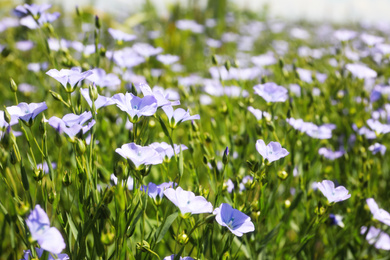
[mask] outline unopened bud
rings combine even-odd
[[[11,116],[8,111],[6,107],[4,105],[4,117],[5,121],[9,124],[11,123]]]
[[[231,62],[228,60],[227,60],[224,65],[227,71],[229,71],[231,67]]]
[[[55,200],[57,195],[55,190],[52,189],[49,193],[48,195],[48,199],[49,203],[53,204],[53,203]]]
[[[63,100],[60,94],[50,90],[51,91],[49,91],[51,95],[52,95],[55,100],[59,101],[63,101]]]
[[[223,156],[222,161],[224,165],[228,164],[229,160],[229,147],[225,147],[227,148],[224,150],[224,152]]]
[[[90,97],[92,101],[96,101],[98,97],[98,94],[97,89],[95,85],[95,83],[94,83],[90,85],[89,86],[89,97]]]
[[[215,55],[212,55],[212,63],[214,66],[218,66],[218,61]]]
[[[80,139],[76,138],[76,148],[78,153],[80,154],[84,154],[86,150],[86,146],[84,141]]]
[[[287,172],[283,170],[284,171],[280,171],[277,173],[278,177],[282,180],[284,180],[288,177],[288,173]]]
[[[62,182],[65,187],[69,186],[72,182],[71,176],[69,172],[67,171],[65,171],[64,174],[62,181]]]
[[[11,77],[10,80],[10,87],[12,92],[17,92],[18,88],[15,82]]]
[[[95,25],[97,29],[100,29],[101,27],[101,23],[99,18],[96,14],[95,19]]]

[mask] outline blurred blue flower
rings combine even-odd
[[[161,54],[157,55],[156,59],[165,65],[172,65],[172,64],[177,62],[178,60],[179,62],[180,57],[175,55],[167,54]]]
[[[379,151],[383,156],[385,153],[387,148],[385,147],[387,146],[377,143],[374,144],[370,146],[369,145],[369,149],[374,155],[378,153]]]
[[[345,67],[348,71],[350,71],[353,76],[358,78],[361,79],[376,78],[378,73],[365,65],[361,64],[346,64]]]
[[[250,217],[238,210],[233,208],[229,204],[223,203],[217,208],[212,213],[216,215],[216,220],[220,225],[228,228],[231,232],[237,236],[241,237],[245,233],[251,232],[255,230],[254,225],[251,220]]]
[[[121,82],[117,75],[116,75],[112,73],[107,74],[106,71],[100,68],[97,68],[90,70],[94,73],[90,75],[85,79],[96,84],[97,86],[102,87],[110,87],[110,89],[113,89],[121,84]]]
[[[116,40],[119,42],[127,42],[135,40],[138,37],[135,35],[133,35],[122,32],[122,31],[110,28],[109,27],[108,31],[111,36]]]
[[[176,255],[173,254],[173,255],[165,257],[163,260],[174,260]],[[179,260],[195,260],[191,257],[187,256],[188,257],[179,257]]]
[[[47,260],[68,260],[70,259],[68,255],[66,254],[57,254],[55,258],[51,255],[49,253]],[[28,260],[33,259],[33,256],[30,250],[25,250],[23,254],[23,258],[20,260]],[[37,251],[37,256],[40,258],[42,255],[44,251],[42,248],[35,248],[36,253]]]
[[[367,231],[367,227],[363,226],[362,225],[360,234],[366,234],[367,232],[366,238],[366,239],[370,245],[374,244],[375,248],[385,250],[390,250],[390,239],[389,235],[381,230],[371,226]]]
[[[69,70],[70,69],[62,69],[59,71],[56,69],[52,69],[46,72],[46,74],[52,77],[58,81],[64,87],[67,92],[72,92],[74,91],[74,87],[81,81],[94,73],[90,71],[81,72],[81,68],[77,67],[74,67]]]
[[[318,188],[328,200],[330,203],[334,202],[338,202],[346,200],[351,197],[351,194],[348,194],[349,192],[345,187],[341,186],[339,186],[335,188],[335,186],[333,182],[329,180],[325,180],[321,182],[316,183],[318,184]]]
[[[168,144],[165,142],[157,143],[159,142],[155,142],[151,144],[148,146],[154,149],[160,154],[163,159],[167,159],[167,160],[171,159],[174,155],[175,153],[177,154],[181,153],[180,152],[181,149],[183,151],[188,149],[188,147],[182,144],[180,145],[174,144],[174,146],[175,150],[173,150],[172,146]]]
[[[133,50],[140,55],[146,58],[149,58],[150,56],[154,56],[162,52],[164,50],[160,47],[158,47],[156,48],[151,45],[147,43],[137,43],[132,46],[132,48]]]
[[[152,90],[149,85],[145,84],[146,83],[142,83],[138,85],[144,96],[152,96],[156,99],[158,108],[159,107],[161,107],[169,105],[172,106],[180,105],[180,101],[179,100],[175,100],[171,101],[169,95],[169,93],[163,93],[161,90],[157,89]]]
[[[128,190],[133,190],[134,186],[134,179],[130,176],[129,176],[126,183],[127,185]],[[110,180],[113,185],[117,185],[118,183],[118,178],[113,174],[111,174],[110,179]],[[124,185],[125,180],[122,180],[121,184]]]
[[[377,204],[373,198],[369,198],[365,200],[370,210],[373,215],[373,218],[378,220],[383,223],[389,226],[390,226],[390,216],[389,212],[388,212],[383,209],[379,208]]]
[[[98,94],[98,98],[94,101],[96,110],[100,109],[99,108],[115,104],[115,102],[109,97],[102,96]],[[80,91],[82,95],[90,107],[92,108],[92,101],[89,94],[89,88],[84,88],[86,89],[80,89]]]
[[[95,123],[95,120],[92,119],[88,124],[84,125],[88,120],[92,118],[92,115],[90,111],[86,112],[85,112],[80,115],[76,115],[71,113],[66,115],[61,119],[55,116],[51,117],[48,121],[49,125],[56,129],[59,133],[65,132],[70,138],[71,138],[75,137],[82,129],[82,133],[84,134],[90,130]]]
[[[235,186],[232,180],[230,179],[229,179],[224,183],[227,187],[227,189],[228,193],[232,193],[232,190],[233,192]]]
[[[331,222],[333,225],[337,225],[342,228],[344,228],[345,225],[344,224],[342,221],[343,217],[341,215],[329,214],[329,218]]]
[[[157,185],[151,182],[149,182],[147,186],[143,185],[141,188],[142,191],[147,192],[148,196],[154,200],[157,205],[159,205],[160,204],[162,199],[164,196],[164,191],[169,188],[173,188],[174,184],[173,182],[166,182],[159,185]]]
[[[282,148],[281,144],[277,142],[271,142],[267,145],[266,146],[264,140],[258,139],[256,143],[256,148],[263,158],[268,160],[269,164],[270,163],[284,157],[288,155],[290,153],[284,148]]]
[[[176,190],[172,188],[169,188],[164,191],[164,195],[174,204],[179,208],[180,212],[184,215],[187,213],[193,214],[210,213],[213,211],[213,207],[211,203],[207,201],[204,197],[200,196],[196,196],[193,192],[184,190],[180,187],[177,187]]]
[[[145,147],[138,145],[134,143],[129,143],[127,144],[123,144],[121,148],[117,148],[115,151],[123,157],[123,158],[131,160],[134,165],[137,169],[139,169],[141,165],[153,165],[160,164],[163,162],[162,158],[158,152],[154,149],[150,147],[146,146]]]
[[[345,151],[341,150],[337,151],[333,151],[330,149],[323,147],[319,149],[318,153],[326,158],[330,160],[334,160],[339,158],[343,156],[345,153]]]
[[[32,239],[38,242],[41,248],[51,253],[55,254],[59,254],[66,246],[63,238],[60,232],[54,227],[50,227],[50,222],[48,217],[44,210],[39,206],[41,205],[36,205],[34,209],[30,214],[26,222],[31,234]]]
[[[249,112],[250,112],[255,116],[258,121],[260,121],[261,120],[263,116],[263,112],[261,110],[253,108],[252,106],[248,106],[247,108]]]
[[[254,86],[255,93],[262,97],[265,101],[270,102],[284,102],[287,100],[288,96],[288,91],[285,87],[279,86],[275,83],[271,82],[268,82],[264,84],[259,84]]]
[[[367,122],[368,126],[378,134],[385,134],[390,132],[390,125],[388,124],[382,124],[380,121],[372,119],[368,119]]]

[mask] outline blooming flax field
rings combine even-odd
[[[167,18],[159,18],[151,5],[122,20],[89,8],[79,8],[68,14],[49,4],[35,5],[5,6],[0,18],[0,81],[1,85],[0,138],[0,259],[170,259],[387,259],[390,248],[390,174],[388,153],[390,125],[389,80],[390,26],[361,24],[338,26],[327,24],[288,23],[219,5],[224,0],[211,1],[205,10],[199,8],[194,0],[188,10],[175,4]]]

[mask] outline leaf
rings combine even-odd
[[[72,233],[75,240],[77,241],[78,233],[78,231],[76,227],[69,214],[67,213],[68,222],[70,227],[71,233]]]
[[[183,176],[183,156],[184,158],[183,154],[181,145],[180,144],[180,148],[179,161],[179,175],[182,176]],[[173,149],[175,148],[173,147],[172,147]]]
[[[175,212],[167,217],[166,221],[164,222],[163,226],[160,226],[156,232],[157,235],[158,233],[157,241],[156,239],[156,244],[160,242],[163,238],[166,233],[174,221],[177,217],[178,216],[178,212]]]
[[[21,162],[21,169],[22,183],[25,190],[28,191],[29,189],[29,184],[26,171],[22,161]]]

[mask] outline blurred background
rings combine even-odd
[[[277,17],[295,20],[302,19],[312,21],[329,21],[338,23],[353,22],[381,23],[382,22],[390,23],[390,0],[230,0],[230,2],[241,8],[248,8],[262,12],[266,6],[269,12],[267,13],[272,17]],[[50,1],[46,0],[38,0],[37,3],[50,3],[58,5],[63,5],[65,9],[72,10],[75,5],[90,5],[102,10],[121,16],[125,16],[130,12],[136,12],[147,0],[54,0]],[[207,6],[207,0],[149,0],[158,7],[157,9],[161,16],[168,14],[169,6],[173,3],[178,3],[186,5],[190,2],[195,2],[200,6]],[[24,2],[19,0],[14,2]],[[7,0],[0,0],[1,2]]]

